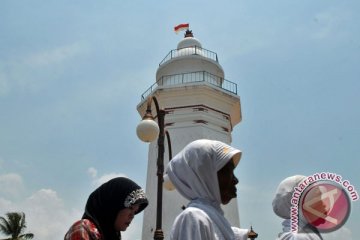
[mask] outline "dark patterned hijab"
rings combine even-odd
[[[143,189],[130,179],[122,177],[117,177],[103,184],[93,192],[90,195],[87,201],[84,214],[82,218],[91,220],[97,225],[105,240],[116,240],[121,239],[121,234],[114,229],[114,225],[118,212],[121,210],[136,204],[139,204],[139,208],[136,214],[142,211],[148,205],[148,201],[146,197]]]

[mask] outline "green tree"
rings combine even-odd
[[[0,217],[0,232],[1,232],[7,236],[11,236],[9,238],[1,239],[0,240],[19,240],[32,239],[35,235],[31,233],[22,233],[25,231],[26,225],[25,218],[25,214],[22,212],[9,212],[8,214],[7,212],[5,217]]]

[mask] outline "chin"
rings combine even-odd
[[[127,231],[125,230],[129,227],[125,225],[124,225],[119,227],[115,230],[120,231]]]
[[[224,205],[226,205],[232,200],[230,199],[225,199],[227,200],[222,200],[222,204]]]
[[[121,228],[120,231],[126,231],[127,227],[128,226]]]

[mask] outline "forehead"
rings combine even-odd
[[[232,171],[236,168],[235,167],[233,160],[232,159],[228,161],[224,166],[225,167],[223,167],[218,171]]]

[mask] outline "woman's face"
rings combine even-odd
[[[134,204],[136,205],[133,205],[128,208],[123,209],[119,211],[115,220],[114,227],[116,231],[125,231],[130,224],[139,208],[139,204]]]
[[[236,197],[237,196],[236,191],[237,193],[236,186],[237,182],[238,184],[238,179],[235,177],[234,172],[234,168],[235,168],[234,164],[232,160],[230,160],[223,168],[218,171],[217,176],[218,174],[218,179],[221,197],[222,204],[226,204],[230,202],[231,199]]]

